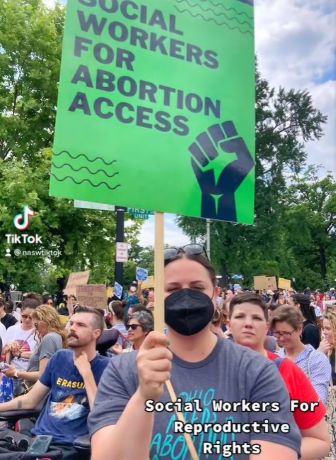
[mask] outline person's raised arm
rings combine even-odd
[[[298,457],[296,452],[292,449],[283,445],[267,441],[262,440],[260,441],[254,441],[250,444],[256,444],[260,445],[261,451],[259,454],[250,454],[249,460],[297,460]]]
[[[330,447],[330,436],[328,432],[328,426],[326,421],[323,419],[317,424],[312,428],[305,430],[300,430],[303,437],[301,447],[301,460],[315,460],[321,458],[323,458],[328,455]]]
[[[31,410],[39,408],[40,403],[42,402],[49,392],[50,389],[39,381],[37,381],[28,393],[5,403],[0,404],[0,412],[15,410],[22,410],[31,409]]]
[[[74,363],[78,371],[81,375],[84,381],[86,391],[88,399],[90,409],[92,409],[95,401],[97,391],[97,387],[94,376],[92,372],[91,366],[86,353],[82,352],[79,356],[75,358]]]
[[[92,439],[92,460],[125,460],[135,459],[140,460],[148,460],[154,422],[154,413],[145,412],[145,402],[150,399],[157,401],[161,398],[164,390],[164,384],[170,377],[172,354],[167,348],[168,342],[167,337],[157,332],[151,332],[146,338],[137,355],[137,363],[139,382],[138,388],[128,402],[116,424],[108,424],[94,433]],[[132,437],[126,442],[119,441],[128,439],[130,427],[132,427]],[[104,392],[109,392],[108,384]],[[122,397],[127,398],[126,390]],[[119,393],[122,388],[118,388]]]

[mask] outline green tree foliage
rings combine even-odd
[[[228,282],[231,275],[237,273],[245,275],[245,285],[252,285],[253,275],[272,275],[295,279],[304,286],[309,278],[311,286],[315,286],[328,278],[328,262],[316,265],[311,259],[308,266],[300,256],[299,249],[293,250],[289,231],[286,225],[291,200],[288,189],[289,178],[294,174],[294,178],[305,167],[307,155],[305,149],[305,142],[319,139],[323,135],[322,127],[327,118],[319,111],[313,107],[311,96],[307,91],[286,90],[282,88],[276,91],[257,72],[256,149],[256,189],[255,222],[254,226],[235,225],[223,222],[211,222],[211,257],[218,271],[224,278],[224,282]],[[181,217],[177,220],[182,229],[193,239],[204,238],[206,231],[205,222],[199,219]],[[324,216],[319,214],[320,220],[324,220]]]
[[[58,5],[52,9],[48,9],[42,0],[0,0],[0,158],[5,160],[12,158],[23,158],[32,161],[39,150],[50,146],[52,141],[54,128],[57,99],[57,87],[60,69],[61,47],[64,17],[64,8]]]
[[[336,277],[336,268],[334,262],[336,254],[336,180],[329,174],[324,179],[319,179],[316,168],[310,168],[302,177],[296,178],[294,182],[289,188],[287,196],[284,224],[284,235],[293,258],[296,263],[293,268],[295,277],[298,281],[301,289],[305,287],[318,287],[324,289],[333,284]]]
[[[60,70],[62,36],[64,23],[64,8],[59,3],[53,8],[47,8],[42,0],[0,0],[0,207],[0,253],[4,256],[6,248],[11,249],[12,257],[0,257],[0,283],[12,282],[24,290],[51,290],[56,283],[62,288],[68,274],[72,271],[91,270],[90,283],[113,282],[115,253],[115,215],[107,212],[75,209],[72,201],[49,197],[49,176],[57,100],[58,81]],[[7,243],[5,234],[16,233],[13,224],[13,218],[25,205],[38,212],[29,229],[29,234],[37,233],[42,239],[42,244],[32,247]],[[21,257],[13,255],[15,249],[52,251],[48,257],[41,255]],[[139,224],[133,224],[126,229],[126,237],[132,245],[136,242]]]
[[[21,160],[1,161],[0,166],[0,181],[1,185],[0,194],[0,248],[1,254],[5,254],[6,247],[12,250],[12,257],[0,257],[0,282],[6,282],[10,281],[24,289],[31,289],[44,280],[49,279],[47,274],[53,273],[54,279],[58,279],[61,286],[66,276],[72,271],[91,270],[90,283],[105,283],[110,282],[114,279],[115,241],[115,213],[74,208],[73,200],[57,199],[49,196],[49,175],[51,159],[51,149],[45,149],[35,156],[35,164],[33,168],[24,164]],[[39,214],[31,220],[31,224],[27,232],[30,236],[37,234],[42,238],[42,244],[37,245],[21,244],[7,244],[6,234],[19,234],[13,224],[13,217],[21,211],[24,205],[28,206]],[[43,255],[23,256],[18,257],[14,255],[14,249],[27,250],[51,251],[47,258]],[[126,228],[126,238],[131,244],[135,244],[135,240],[140,224],[134,224]],[[44,287],[40,285],[39,290]]]

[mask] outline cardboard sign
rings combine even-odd
[[[57,115],[50,192],[53,196],[118,205],[139,209],[252,224],[254,217],[255,88],[254,13],[253,0],[230,0],[226,2],[183,0],[171,1],[144,0],[136,2],[72,0],[67,3]]]
[[[279,278],[278,281],[278,285],[279,289],[291,290],[291,280],[286,279],[282,278]]]
[[[89,279],[90,273],[90,271],[86,271],[84,272],[75,272],[70,274],[68,280],[66,287],[64,290],[64,294],[68,296],[71,295],[75,295],[76,297],[76,287],[78,286],[87,285]]]
[[[139,281],[146,281],[148,277],[148,270],[138,267],[136,269],[136,280]]]
[[[254,289],[257,290],[271,290],[273,291],[277,289],[276,277],[258,276],[254,276]]]
[[[107,300],[106,285],[87,285],[85,286],[77,286],[76,293],[77,300],[80,305],[98,308],[107,308]]]

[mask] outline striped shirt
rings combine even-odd
[[[305,350],[297,356],[294,361],[307,375],[320,398],[323,403],[327,406],[328,396],[328,390],[331,380],[331,365],[326,355],[314,349],[312,345],[309,344],[305,346]],[[285,350],[281,348],[279,355],[286,358]]]

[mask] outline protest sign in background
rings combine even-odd
[[[123,289],[122,285],[121,285],[117,282],[115,282],[114,287],[114,293],[120,300],[122,297]]]
[[[147,270],[143,268],[137,267],[136,270],[136,280],[139,281],[144,281],[148,279],[148,270]]]
[[[277,284],[276,279],[275,277],[259,276],[254,276],[254,289],[259,290],[271,290],[273,291],[277,289]]]
[[[227,0],[223,2],[180,0],[162,2],[144,0],[140,3],[120,1],[72,0],[67,6],[53,163],[51,174],[51,194],[56,196],[179,214],[248,223],[253,223],[254,192],[255,72],[253,10],[252,2],[248,0]]]
[[[107,294],[105,285],[87,285],[85,286],[77,286],[76,290],[77,294],[77,300],[80,305],[93,307],[98,308],[107,308]]]
[[[291,289],[291,280],[282,278],[279,278],[278,281],[278,285],[279,289],[284,289],[288,290]]]
[[[83,285],[87,285],[89,279],[90,273],[90,271],[86,271],[84,272],[74,272],[70,274],[67,283],[66,287],[64,290],[64,294],[68,295],[75,295],[76,297],[76,287],[79,286]]]

